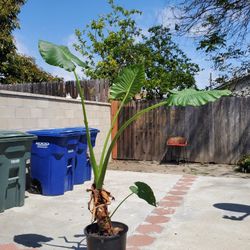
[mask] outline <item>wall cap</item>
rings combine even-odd
[[[80,104],[81,102],[80,100],[72,99],[68,99],[64,97],[62,97],[43,95],[30,93],[18,92],[14,91],[0,90],[0,97],[3,96],[7,96],[19,98],[34,99],[46,100],[53,101],[65,102],[72,103]],[[85,103],[89,105],[109,106],[111,106],[111,104],[109,103],[93,101],[90,101],[86,100]]]

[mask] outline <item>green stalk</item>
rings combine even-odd
[[[100,170],[100,173],[96,185],[100,185],[103,183],[107,168],[107,167],[112,150],[115,145],[116,142],[124,130],[134,121],[139,117],[147,112],[148,112],[154,109],[167,104],[167,100],[163,101],[154,105],[144,109],[138,112],[123,124],[113,139],[109,147],[105,157],[104,161]]]
[[[111,126],[109,130],[105,139],[105,140],[101,156],[100,160],[100,164],[99,165],[102,170],[103,161],[105,156],[105,155],[107,147],[108,142],[113,129],[116,121],[118,118],[120,112],[125,103],[125,102],[127,99],[131,89],[132,85],[131,83],[130,85],[126,93],[126,94],[121,103],[119,106],[119,108],[114,117],[112,121]],[[132,84],[134,80],[135,79],[133,79]]]
[[[101,156],[100,161],[100,166],[102,166],[103,160],[105,156],[107,145],[111,134],[115,123],[122,108],[124,105],[125,99],[125,97],[119,106],[119,108],[114,117],[112,121],[111,126],[109,130],[105,139],[105,140]],[[127,96],[128,95],[124,96],[127,97]]]
[[[90,154],[90,160],[93,170],[95,179],[95,183],[98,179],[98,170],[94,153],[93,148],[91,142],[90,130],[89,129],[87,117],[85,105],[85,100],[83,92],[81,88],[80,82],[76,73],[75,70],[73,71],[75,76],[77,86],[81,99],[82,108],[84,121],[85,129],[86,127],[87,141],[88,145]]]
[[[110,217],[110,220],[111,218],[118,209],[128,198],[134,194],[135,193],[131,193],[123,199],[118,205],[109,217]]]

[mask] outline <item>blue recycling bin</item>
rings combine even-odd
[[[65,128],[66,130],[70,130],[80,134],[80,137],[77,150],[76,157],[74,173],[74,184],[82,184],[86,181],[91,179],[91,165],[89,159],[87,155],[87,148],[88,150],[87,139],[86,131],[85,127],[71,127],[69,128]],[[96,140],[97,135],[100,131],[97,129],[93,128],[89,128],[91,136],[91,143],[94,148]]]
[[[68,129],[49,129],[45,130],[28,131],[29,133],[38,136],[37,140],[34,141],[32,145],[31,156],[31,177],[34,182],[38,185],[43,195],[48,195],[52,196],[57,195],[63,195],[65,191],[73,190],[74,180],[74,174],[76,157],[76,153],[78,149],[78,145],[80,137],[80,134],[72,130]]]

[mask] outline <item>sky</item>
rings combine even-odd
[[[21,9],[21,13],[19,14],[20,28],[13,33],[19,53],[34,57],[38,65],[47,71],[55,75],[62,77],[66,80],[72,80],[74,75],[59,68],[51,66],[45,63],[41,57],[38,50],[38,40],[40,39],[49,41],[58,44],[69,46],[74,54],[72,43],[76,41],[74,35],[75,29],[83,29],[91,20],[96,19],[98,15],[108,13],[110,10],[106,0],[27,0],[26,4]],[[178,0],[116,0],[116,3],[128,9],[137,9],[143,12],[142,16],[137,19],[138,26],[145,30],[154,25],[162,24],[171,28],[174,22],[173,18],[170,11],[170,6],[176,5]],[[201,51],[196,51],[195,41],[189,36],[174,38],[179,46],[193,62],[198,64],[202,70],[196,77],[197,85],[200,89],[209,85],[209,82],[210,72],[215,79],[217,74],[211,67],[212,65]],[[77,73],[81,74],[80,69]]]

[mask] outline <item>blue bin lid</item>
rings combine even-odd
[[[28,133],[33,134],[37,136],[50,137],[60,137],[75,136],[77,135],[77,131],[72,130],[74,129],[67,128],[63,128],[65,129],[52,129],[40,130],[28,131]]]
[[[68,128],[64,128],[70,130],[77,132],[83,133],[86,134],[86,128],[84,127],[66,127]],[[100,131],[99,129],[93,128],[89,128],[91,134],[92,132],[95,133],[99,133]]]

